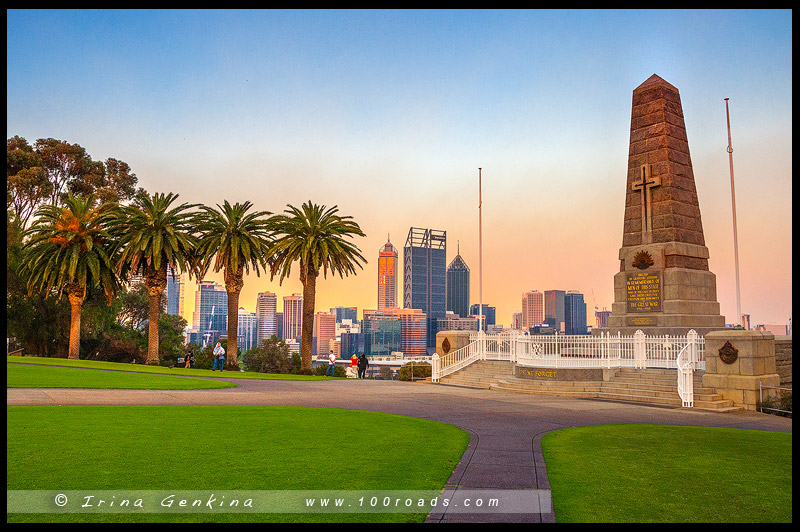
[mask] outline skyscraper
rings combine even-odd
[[[199,337],[207,344],[212,344],[218,340],[220,336],[227,334],[227,293],[224,287],[213,281],[200,281],[195,298],[195,310],[193,314],[193,328],[197,329]]]
[[[446,314],[446,231],[411,227],[404,248],[404,309],[418,309],[427,316],[428,321],[426,325],[427,335],[426,348],[432,353],[435,349],[436,320]]]
[[[358,323],[357,316],[357,307],[346,307],[338,306],[330,309],[330,313],[335,316],[335,323],[340,324],[343,320],[347,319],[351,320],[352,323],[356,324]]]
[[[544,320],[544,303],[543,294],[537,290],[526,292],[522,294],[522,329],[526,330],[535,325],[543,324]]]
[[[300,342],[302,335],[302,313],[303,299],[301,294],[293,294],[290,296],[284,296],[283,301],[283,334],[285,340],[294,339]]]
[[[258,321],[257,340],[260,345],[262,340],[270,338],[273,334],[277,336],[276,316],[277,310],[277,298],[276,294],[266,291],[257,294],[256,313]]]
[[[237,346],[243,352],[248,350],[257,345],[257,331],[258,325],[257,314],[253,312],[249,312],[240,307],[238,313],[238,323]]]
[[[168,266],[167,271],[167,276],[166,299],[167,299],[166,314],[179,315],[180,311],[181,288],[180,277],[177,275],[173,276],[172,268]]]
[[[426,356],[427,352],[426,342],[428,337],[427,328],[429,321],[426,315],[418,309],[407,309],[393,308],[380,311],[372,310],[364,310],[364,330],[366,341],[370,341],[367,319],[378,319],[399,318],[400,327],[399,332],[400,345],[398,350],[403,352],[404,357]]]
[[[377,311],[365,311],[362,325],[364,347],[364,353],[369,357],[387,357],[393,352],[402,351],[402,327],[400,318],[391,314],[391,310],[379,310]],[[342,335],[342,353],[357,350],[357,345],[351,345],[360,338],[349,335]],[[349,337],[346,341],[347,345],[345,347],[345,336]]]
[[[378,311],[387,308],[394,308],[398,307],[397,291],[397,270],[398,254],[397,250],[390,242],[387,235],[387,243],[379,250],[378,269]]]
[[[496,307],[485,304],[482,305],[478,304],[471,304],[469,314],[471,316],[479,316],[479,311],[480,313],[482,307],[483,316],[485,317],[484,329],[485,331],[486,326],[495,325],[496,323]]]
[[[446,271],[446,289],[447,299],[446,310],[451,311],[463,318],[467,318],[469,311],[470,279],[470,270],[458,251],[457,255],[451,262]]]
[[[561,290],[546,290],[544,293],[544,321],[554,328],[557,332],[562,333],[565,331],[565,312],[564,301],[565,291]]]
[[[587,334],[586,312],[586,306],[583,294],[573,290],[569,290],[565,295],[565,334],[572,335],[583,335]]]
[[[312,345],[312,355],[327,355],[329,351],[329,344],[330,340],[335,339],[335,334],[336,320],[335,315],[325,312],[317,312],[314,317]],[[315,345],[317,349],[313,349]]]

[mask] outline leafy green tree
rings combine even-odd
[[[21,227],[26,227],[30,217],[37,207],[50,196],[53,188],[43,167],[42,158],[24,138],[16,136],[7,140],[7,210],[12,211]]]
[[[28,273],[27,282],[29,293],[39,292],[46,297],[56,294],[59,299],[66,290],[71,308],[70,329],[68,357],[79,359],[81,310],[88,286],[95,284],[102,286],[110,303],[120,286],[114,267],[110,237],[107,231],[107,227],[113,207],[110,203],[95,207],[93,196],[86,199],[69,194],[62,207],[47,204],[36,211],[36,220],[26,234],[29,240],[24,247],[23,269]]]
[[[197,239],[194,234],[195,215],[187,210],[197,206],[184,203],[172,208],[179,195],[158,193],[151,195],[141,191],[132,204],[121,207],[115,211],[115,217],[112,223],[112,231],[118,243],[120,254],[117,264],[117,273],[127,280],[131,274],[143,276],[149,297],[148,330],[148,351],[146,363],[156,365],[160,364],[159,351],[159,317],[162,311],[162,296],[167,284],[167,267],[171,268],[175,275],[181,272],[195,273],[198,267],[195,252]]]
[[[359,248],[348,240],[356,236],[366,236],[351,216],[338,216],[338,206],[327,208],[308,201],[299,208],[289,205],[282,215],[275,215],[269,219],[269,227],[273,233],[274,241],[267,252],[272,279],[278,273],[281,282],[290,275],[291,265],[299,260],[299,274],[303,289],[301,356],[301,374],[312,374],[312,355],[311,351],[317,277],[322,273],[326,278],[328,270],[343,277],[356,272],[355,265],[363,269],[361,262],[366,263],[366,259],[361,254]]]
[[[266,211],[248,212],[253,205],[248,201],[232,205],[226,200],[222,206],[217,205],[217,210],[202,205],[202,213],[198,218],[198,229],[200,233],[197,253],[202,262],[203,274],[211,266],[216,273],[223,269],[227,298],[228,343],[230,350],[226,358],[227,364],[234,368],[238,368],[238,314],[240,293],[244,283],[244,273],[249,273],[251,267],[259,277],[261,269],[266,269],[265,253],[270,243],[266,217],[272,214]]]
[[[252,349],[248,350],[244,355],[244,363],[249,371],[253,371],[265,373],[291,373],[293,368],[292,358],[289,350],[289,346],[273,334],[270,338],[262,340],[260,344]]]

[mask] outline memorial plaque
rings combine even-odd
[[[627,275],[627,312],[657,312],[661,311],[661,275],[657,272],[645,272],[631,273]]]

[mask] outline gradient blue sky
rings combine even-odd
[[[115,157],[128,162],[146,190],[178,193],[183,201],[209,204],[250,200],[259,209],[277,212],[310,199],[353,216],[368,235],[357,243],[369,262],[356,277],[322,279],[318,285],[317,310],[338,306],[377,307],[377,255],[389,232],[400,253],[410,226],[447,230],[449,262],[456,254],[456,240],[472,272],[472,301],[478,300],[478,167],[483,167],[483,301],[497,307],[499,322],[506,324],[521,307],[521,293],[533,289],[577,289],[585,294],[592,325],[592,306],[611,307],[622,234],[632,90],[655,72],[680,90],[711,267],[717,278],[718,301],[729,323],[735,314],[732,217],[724,97],[730,98],[736,184],[742,307],[754,323],[785,323],[791,315],[792,265],[792,15],[790,11],[93,11],[9,10],[7,14],[7,136],[54,137],[83,145],[95,160]],[[281,296],[302,290],[297,278],[279,284],[250,275],[240,301],[253,311],[257,291],[271,290]],[[193,294],[188,295],[186,317],[192,322]]]

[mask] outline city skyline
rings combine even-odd
[[[483,298],[497,308],[497,321],[508,326],[525,290],[579,290],[589,310],[611,306],[622,235],[632,90],[655,73],[680,90],[711,271],[716,275],[718,298],[726,323],[736,322],[731,197],[724,98],[729,96],[736,192],[742,309],[754,323],[786,323],[792,312],[791,147],[791,11],[79,11],[7,11],[7,135],[35,139],[53,137],[82,145],[95,160],[115,157],[128,163],[148,192],[177,192],[180,201],[210,205],[251,200],[256,208],[277,213],[308,200],[331,206],[354,218],[368,236],[355,242],[369,262],[354,277],[318,279],[315,312],[339,306],[375,309],[378,251],[388,234],[403,235],[412,227],[435,227],[446,231],[472,269],[470,304],[478,302],[478,167],[482,167]],[[258,292],[271,291],[280,297],[303,292],[296,274],[281,285],[252,274],[246,276],[240,305],[253,312]],[[192,318],[196,282],[188,281],[184,317]],[[222,284],[222,272],[205,277]],[[451,245],[446,263],[456,257]]]

